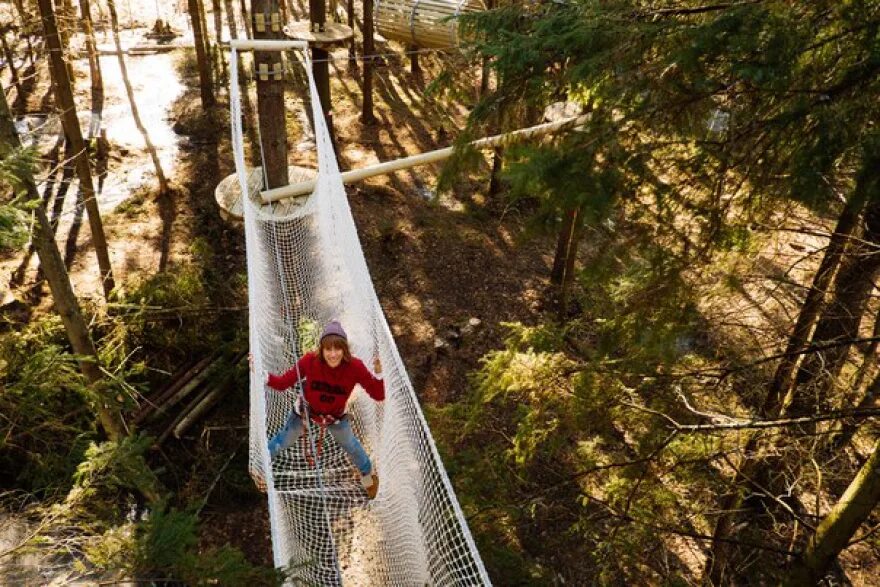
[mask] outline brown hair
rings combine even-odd
[[[323,352],[324,348],[341,348],[343,352],[343,362],[349,362],[352,357],[346,338],[333,334],[326,336],[320,341],[317,354],[320,361],[326,364]]]

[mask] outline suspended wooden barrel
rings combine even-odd
[[[237,175],[233,173],[221,180],[215,189],[215,198],[219,206],[221,217],[227,221],[238,221],[243,219],[244,211],[241,190]],[[256,201],[259,197],[263,183],[262,168],[258,166],[247,170],[248,197]],[[315,179],[317,175],[317,170],[296,166],[288,166],[288,180],[294,184]],[[262,208],[264,212],[271,213],[281,217],[291,214],[297,207],[302,205],[304,199],[281,203],[284,204],[277,207],[276,203],[264,204]],[[312,192],[310,191],[300,196],[307,196]]]
[[[459,42],[457,18],[460,14],[485,10],[482,0],[375,0],[374,23],[378,33],[383,37],[424,48],[445,48],[458,46]]]

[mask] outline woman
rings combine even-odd
[[[294,386],[299,381],[303,381],[303,393],[311,420],[321,425],[325,425],[338,444],[346,451],[361,474],[361,482],[371,500],[377,495],[379,480],[363,447],[352,431],[349,419],[345,412],[347,401],[356,385],[360,384],[371,398],[377,401],[383,401],[385,397],[384,383],[381,378],[382,367],[378,356],[374,360],[374,374],[369,371],[361,360],[351,355],[346,334],[338,320],[327,323],[322,333],[317,351],[308,353],[301,357],[295,366],[281,375],[269,374],[266,383],[271,388],[281,391]],[[297,402],[285,425],[269,442],[270,457],[274,458],[279,452],[295,444],[303,433],[302,406]]]

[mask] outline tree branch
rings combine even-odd
[[[764,0],[752,0],[748,1],[710,5],[687,8],[663,8],[640,12],[638,16],[680,16],[700,14],[724,10],[761,3]]]
[[[621,402],[621,404],[664,419],[669,423],[676,432],[691,433],[777,428],[829,421],[833,421],[853,418],[860,419],[880,416],[880,407],[837,410],[812,415],[768,420],[735,418],[725,414],[700,411],[693,407],[679,389],[678,395],[688,411],[698,416],[711,420],[709,424],[682,424],[667,414],[638,405],[631,402]]]

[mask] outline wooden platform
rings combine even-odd
[[[234,173],[222,179],[215,189],[215,198],[219,206],[223,218],[228,221],[239,221],[243,219],[243,209],[240,186],[238,181],[237,174]],[[276,214],[280,216],[289,214],[298,207],[308,198],[310,194],[301,197],[287,199],[271,204],[264,205],[263,210],[268,213]],[[248,170],[247,180],[249,195],[253,200],[257,199],[262,186],[262,168],[258,166]],[[318,175],[315,169],[296,166],[288,166],[289,183],[295,183],[313,179]]]
[[[306,41],[311,45],[325,46],[341,43],[351,39],[353,36],[353,29],[344,24],[332,22],[325,22],[325,32],[312,32],[310,29],[311,23],[308,21],[291,21],[284,28],[284,32],[287,37],[292,39]]]

